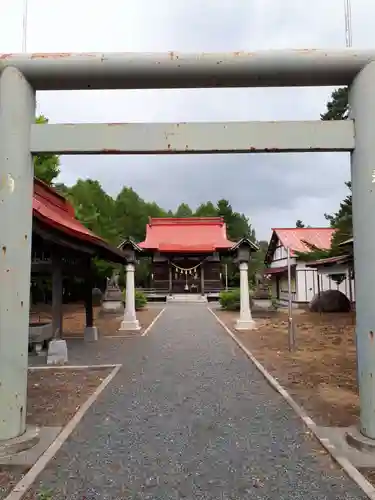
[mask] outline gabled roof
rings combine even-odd
[[[266,256],[266,261],[271,262],[278,240],[286,248],[290,248],[290,253],[292,257],[297,252],[308,252],[312,250],[310,248],[306,243],[324,250],[331,248],[331,240],[335,231],[334,229],[325,227],[325,228],[272,228],[272,234]]]
[[[146,230],[146,240],[138,245],[142,248],[150,250],[157,250],[162,252],[199,253],[210,253],[217,250],[231,248],[235,244],[227,239],[226,229],[226,225],[222,217],[191,217],[187,218],[150,218]]]
[[[306,243],[314,246],[320,249],[329,249],[331,246],[331,240],[335,230],[331,228],[276,228],[272,230],[276,233],[279,240],[285,248],[289,247],[292,252],[306,252],[310,251],[310,247]]]
[[[237,250],[240,246],[245,245],[250,248],[250,251],[253,252],[259,251],[259,246],[246,237],[245,237],[238,241],[239,242],[234,243],[231,249],[233,251]]]
[[[43,226],[54,230],[67,236],[72,239],[78,240],[87,244],[104,257],[115,262],[125,261],[123,253],[118,249],[113,247],[100,237],[95,234],[85,227],[80,221],[75,218],[75,212],[73,206],[61,195],[57,191],[38,179],[34,178],[33,211],[33,216],[35,221],[39,221]]]
[[[141,253],[143,250],[133,239],[129,238],[125,238],[118,246],[118,248],[122,250],[128,247],[132,248],[135,252],[137,252]]]

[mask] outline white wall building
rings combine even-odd
[[[311,245],[317,248],[324,249],[330,248],[331,240],[334,230],[330,228],[274,228],[272,233],[265,261],[267,268],[264,272],[271,281],[272,296],[281,303],[286,303],[288,299],[287,256],[287,248],[290,248],[292,283],[292,300],[296,306],[307,305],[318,292],[331,289],[336,289],[343,292],[353,303],[354,299],[354,282],[347,260],[331,262],[334,266],[328,261],[326,265],[320,265],[324,261],[319,261],[316,266],[309,262],[299,260],[295,252],[307,252],[311,249]]]

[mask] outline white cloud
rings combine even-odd
[[[181,0],[152,2],[148,0],[108,0],[104,3],[98,0],[29,0],[28,50],[33,52],[126,51],[222,51],[314,47],[335,48],[344,46],[344,15],[342,0],[282,0]],[[130,185],[147,199],[154,199],[168,208],[183,200],[195,205],[207,199],[227,197],[236,209],[243,211],[253,220],[259,236],[268,236],[270,227],[292,225],[298,217],[310,224],[325,224],[323,212],[335,211],[345,192],[344,182],[349,176],[348,158],[344,155],[304,155],[274,155],[191,157],[63,157],[62,180],[73,183],[78,176],[98,178],[109,192],[116,193],[123,184]],[[56,122],[244,120],[312,119],[318,118],[332,89],[323,88],[305,89],[225,89],[168,91],[135,91],[42,93],[38,94],[38,109]],[[20,52],[22,45],[22,0],[2,0],[0,26],[0,47],[2,52]],[[375,41],[372,25],[375,9],[374,0],[357,0],[353,6],[353,40],[356,47],[371,47]]]

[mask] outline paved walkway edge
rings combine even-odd
[[[116,365],[101,365],[104,366],[114,368],[111,372],[101,383],[93,393],[80,408],[62,430],[55,440],[39,458],[37,461],[11,491],[5,500],[21,500],[38,476],[52,459],[80,422],[85,414],[116,375],[122,366],[120,363]],[[69,366],[65,368],[84,368],[83,366],[75,367]],[[94,365],[95,369],[99,365]]]
[[[166,307],[164,307],[157,315],[150,324],[145,330],[142,334],[141,336],[143,337],[147,335],[153,327],[157,321],[159,319],[166,309]]]
[[[309,417],[305,411],[280,384],[265,368],[255,357],[251,352],[241,341],[223,322],[209,306],[208,309],[211,314],[215,317],[217,321],[243,351],[265,378],[268,382],[284,399],[293,409],[320,443],[331,456],[341,467],[346,473],[371,500],[375,500],[375,488],[348,459],[340,455],[336,447],[327,439],[323,438],[319,435],[318,428],[314,421]]]
[[[68,365],[52,365],[30,366],[28,367],[28,371],[51,370],[55,371],[64,370],[76,370],[99,369],[114,368],[122,365],[106,364],[81,365],[72,365],[66,364]]]

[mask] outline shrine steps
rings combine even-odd
[[[200,294],[194,294],[190,293],[186,294],[180,293],[182,294],[173,294],[169,296],[168,295],[167,302],[174,303],[206,303],[207,301],[207,297]]]

